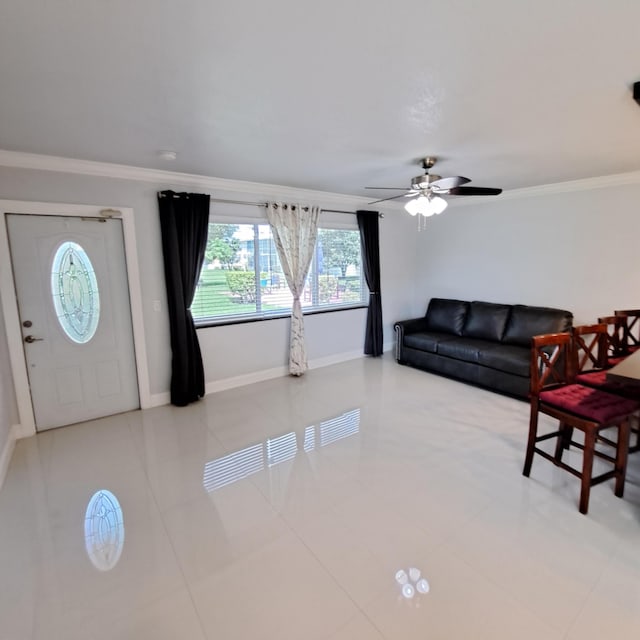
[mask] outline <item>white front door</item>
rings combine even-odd
[[[39,431],[139,408],[139,401],[129,295],[121,220],[54,216],[8,214],[6,218],[25,357],[36,426]]]

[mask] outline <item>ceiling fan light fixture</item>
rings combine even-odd
[[[431,206],[435,214],[439,214],[443,212],[447,208],[448,204],[445,199],[438,196],[431,197]]]
[[[445,210],[448,203],[442,198],[438,196],[426,195],[420,195],[416,198],[408,201],[405,206],[405,210],[411,215],[414,216],[419,214],[425,217],[429,217],[433,215],[439,214]]]
[[[404,208],[410,215],[415,216],[420,212],[420,208],[419,199],[422,198],[426,200],[423,196],[418,197],[420,198],[415,198],[410,200],[405,204]]]

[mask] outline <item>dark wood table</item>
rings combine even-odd
[[[621,362],[607,371],[606,375],[607,381],[622,383],[626,386],[633,387],[637,386],[640,392],[640,350],[631,354]]]
[[[626,388],[631,389],[634,397],[637,389],[638,394],[637,398],[640,399],[640,350],[631,354],[621,362],[607,371],[606,376],[607,381],[624,384]],[[634,444],[632,436],[629,448],[629,453],[640,452],[640,429],[636,420],[632,422],[632,433],[636,433]]]

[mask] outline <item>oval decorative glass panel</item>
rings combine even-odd
[[[94,336],[98,326],[100,311],[100,302],[97,281],[93,266],[86,252],[79,244],[67,240],[58,247],[53,260],[51,276],[51,289],[56,315],[61,326],[66,335],[73,341],[80,344],[87,343]]]
[[[96,492],[89,501],[85,516],[85,545],[87,553],[93,565],[100,571],[109,571],[117,564],[123,549],[125,535],[122,509],[115,495],[109,491],[104,489]]]

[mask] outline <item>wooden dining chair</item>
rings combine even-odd
[[[572,337],[572,363],[575,382],[587,386],[630,399],[640,401],[640,391],[637,386],[626,385],[622,382],[612,381],[607,378],[607,370],[616,362],[616,358],[610,358],[609,354],[615,351],[615,345],[610,344],[612,339],[606,323],[600,323],[592,325],[583,325],[575,326],[570,329]],[[640,417],[637,413],[630,417],[630,436],[629,453],[634,453],[640,451]],[[598,440],[610,445],[617,446],[610,439],[601,435]]]
[[[588,325],[577,325],[570,328],[571,340],[571,360],[574,374],[578,375],[587,373],[605,371],[609,366],[609,334],[607,325],[603,323]]]
[[[640,309],[628,309],[626,310],[615,310],[614,315],[624,318],[624,342],[629,353],[640,349]]]
[[[615,477],[615,496],[623,497],[628,451],[629,429],[629,416],[640,408],[639,402],[575,383],[571,333],[566,332],[532,337],[530,369],[530,419],[528,440],[523,475],[529,477],[535,453],[582,480],[578,511],[587,514],[591,487]],[[596,448],[596,442],[603,429],[616,429],[615,458]],[[583,451],[582,469],[577,469],[562,461],[563,452],[569,444]],[[550,433],[538,434],[539,414],[545,414],[558,420],[558,429]],[[593,465],[595,456],[612,464],[612,469],[593,477]],[[552,438],[556,438],[555,453],[550,453],[537,444]],[[575,429],[584,433],[584,442],[577,442],[571,437]]]
[[[598,324],[606,324],[609,338],[608,349],[608,354],[607,358],[609,366],[613,366],[623,360],[630,352],[626,339],[625,329],[627,321],[625,317],[613,315],[611,316],[598,317]]]

